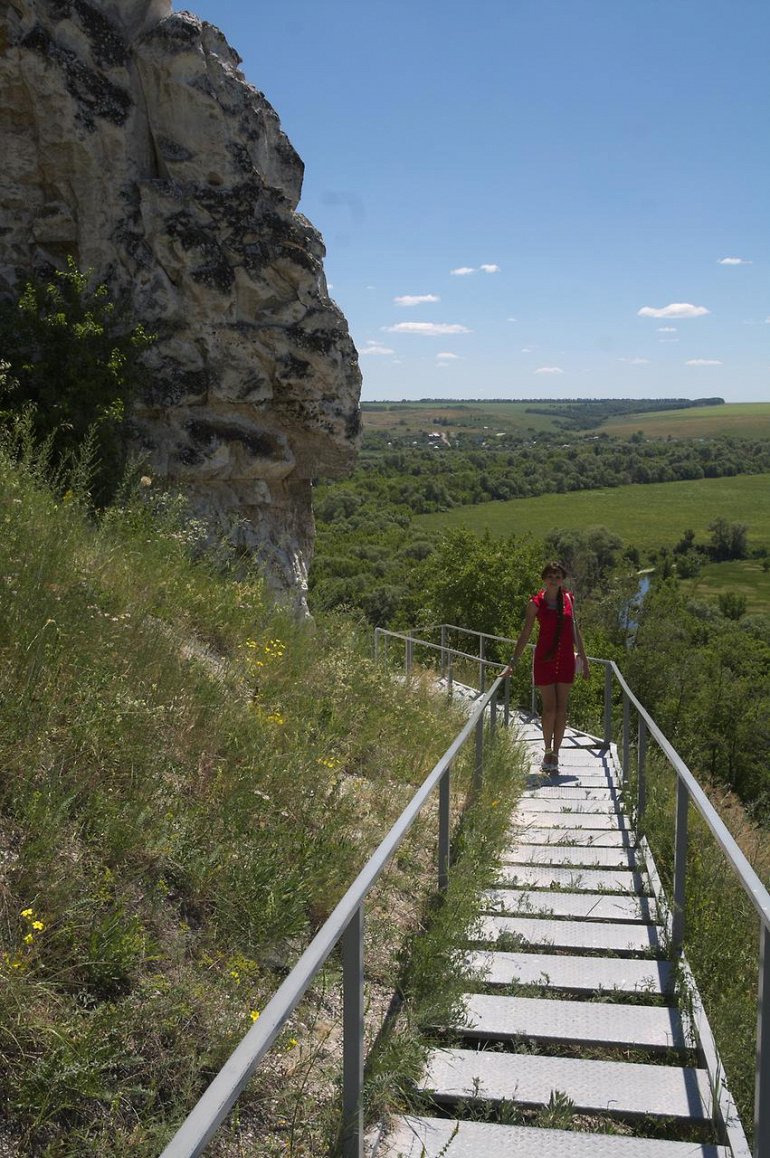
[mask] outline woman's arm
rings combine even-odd
[[[513,653],[506,668],[500,675],[505,678],[510,675],[513,667],[520,657],[528,642],[533,629],[537,614],[537,606],[533,600],[530,600],[527,605],[525,616],[524,624],[515,645]]]

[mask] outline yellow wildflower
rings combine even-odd
[[[34,935],[32,933],[28,933],[23,939],[24,943],[28,945],[32,943],[34,939]]]
[[[21,912],[21,916],[27,919],[34,919],[34,910],[31,908],[27,908]]]
[[[256,1022],[260,1016],[260,1011],[256,1010],[250,1010],[250,1017],[252,1022]]]
[[[32,924],[32,929],[39,931],[43,931],[45,927],[44,923],[39,920],[35,920]]]

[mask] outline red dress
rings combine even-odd
[[[546,658],[553,646],[556,634],[558,617],[556,609],[547,606],[544,589],[531,599],[537,608],[537,618],[539,625],[539,633],[533,659],[533,683],[537,686],[551,685],[557,683],[573,683],[575,676],[575,666],[573,620],[574,615],[572,595],[563,588],[563,615],[561,631],[555,652],[551,658]]]

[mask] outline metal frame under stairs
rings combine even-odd
[[[431,1050],[420,1086],[434,1109],[425,1115],[401,1116],[373,1143],[372,1158],[522,1158],[539,1154],[561,1158],[748,1158],[749,1149],[726,1090],[709,1073],[694,1028],[673,1003],[674,967],[665,959],[666,923],[654,865],[646,860],[623,810],[616,751],[587,746],[589,738],[569,730],[562,749],[559,775],[543,779],[537,771],[542,749],[542,733],[527,716],[520,725],[520,738],[530,747],[532,774],[514,819],[510,843],[502,858],[498,887],[486,894],[467,958],[482,991],[466,995],[460,1017],[448,1028],[456,1045]],[[541,1125],[507,1125],[512,1107],[542,1117],[549,1106],[579,1115],[581,1129],[554,1129]],[[713,1128],[728,1106],[728,1135]]]

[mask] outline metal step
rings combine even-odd
[[[477,1039],[503,1041],[522,1037],[551,1044],[564,1043],[598,1046],[616,1046],[659,1050],[692,1048],[694,1044],[685,1034],[680,1015],[675,1008],[621,1003],[590,1002],[545,998],[469,994],[464,997],[464,1007],[457,1019],[452,1022],[452,1028],[462,1030],[464,1036]]]
[[[649,883],[643,874],[625,869],[589,869],[580,867],[508,864],[499,866],[499,884],[504,887],[526,886],[540,890],[563,889],[570,891],[580,891],[584,890],[611,893],[641,893],[650,891]]]
[[[517,806],[517,814],[527,814],[531,812],[578,813],[588,815],[596,814],[613,816],[617,817],[621,815],[619,802],[605,799],[599,801],[593,800],[585,801],[543,797],[535,795],[521,797]]]
[[[614,828],[596,830],[577,827],[568,827],[552,825],[537,828],[533,825],[524,825],[512,834],[512,840],[518,843],[525,841],[529,844],[577,845],[583,847],[632,847],[636,842],[634,834],[630,831],[622,831]]]
[[[585,813],[570,811],[549,812],[532,810],[528,812],[520,812],[514,815],[514,825],[511,831],[512,835],[518,833],[523,825],[539,828],[566,828],[596,830],[609,830],[630,831],[630,825],[627,819],[619,813]]]
[[[606,894],[585,892],[552,891],[508,888],[487,890],[481,898],[483,911],[504,915],[552,916],[591,920],[655,923],[657,918],[654,900],[643,896]]]
[[[662,960],[613,957],[587,957],[570,954],[548,954],[532,952],[510,952],[491,950],[470,950],[464,959],[476,979],[487,984],[509,986],[513,984],[546,986],[577,993],[648,993],[655,996],[672,993],[674,981],[674,970],[671,962]]]
[[[619,793],[617,789],[593,787],[566,786],[562,787],[543,784],[542,786],[524,793],[522,799],[558,799],[566,801],[587,802],[602,802],[609,805],[617,800]]]
[[[427,1071],[419,1086],[440,1103],[472,1098],[514,1102],[528,1106],[546,1106],[554,1091],[558,1091],[572,1102],[576,1112],[618,1115],[654,1116],[709,1123],[712,1115],[712,1098],[707,1071],[691,1067],[548,1057],[538,1055],[455,1049],[437,1049],[429,1053]]]
[[[428,1118],[416,1116],[405,1116],[394,1119],[386,1136],[375,1148],[371,1158],[531,1158],[535,1155],[545,1155],[549,1158],[728,1158],[729,1150],[721,1146],[604,1134],[502,1125],[491,1123]]]
[[[614,923],[536,918],[486,916],[476,923],[472,932],[474,942],[496,943],[500,936],[508,934],[520,938],[522,944],[538,948],[578,950],[598,950],[619,955],[660,952],[663,947],[658,928],[654,925],[626,923]]]
[[[560,846],[532,845],[521,843],[515,847],[504,851],[502,857],[503,863],[579,865],[586,867],[624,868],[631,869],[639,867],[637,855],[632,849],[590,848],[582,848],[578,846]]]
[[[528,773],[526,788],[534,790],[544,787],[567,787],[572,788],[577,787],[603,789],[618,789],[619,785],[613,778],[603,773],[593,773],[576,769],[571,771],[562,769],[559,773],[544,773],[539,770]]]

